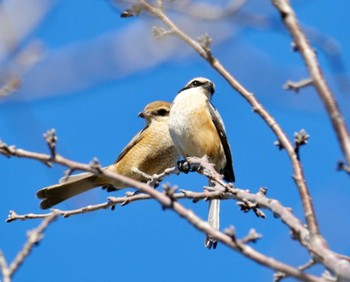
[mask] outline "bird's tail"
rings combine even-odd
[[[214,228],[218,230],[219,230],[220,222],[220,200],[215,199],[209,201],[209,205],[208,220],[209,225]],[[206,238],[205,242],[205,246],[209,249],[213,248],[214,249],[215,249],[217,244],[217,240],[207,235]]]
[[[89,173],[80,173],[82,174],[72,175],[66,181],[65,178],[61,178],[59,184],[54,185],[43,188],[36,193],[37,198],[42,199],[40,203],[40,209],[47,209],[52,207],[65,200],[98,186],[102,185],[101,178],[93,174]]]

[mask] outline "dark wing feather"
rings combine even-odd
[[[226,159],[226,164],[224,170],[223,168],[224,179],[229,182],[234,182],[235,180],[234,170],[233,168],[232,157],[230,147],[227,138],[223,122],[220,115],[213,105],[208,101],[207,102],[209,111],[213,122],[218,132],[224,151]]]

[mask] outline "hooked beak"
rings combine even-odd
[[[215,90],[215,86],[213,82],[208,82],[204,85],[202,86],[207,89],[211,94],[212,95],[214,94]]]

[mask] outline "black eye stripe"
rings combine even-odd
[[[179,91],[180,92],[187,89],[198,87],[205,84],[207,82],[203,82],[196,80],[193,81],[189,84]]]
[[[191,82],[188,88],[192,88],[200,86],[204,84],[204,83],[197,80],[195,80]]]

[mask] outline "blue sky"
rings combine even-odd
[[[146,104],[155,100],[171,101],[187,81],[196,76],[204,76],[213,80],[217,86],[213,101],[224,121],[232,151],[238,187],[257,191],[260,186],[267,186],[269,196],[292,208],[295,214],[302,219],[302,211],[297,192],[291,177],[292,171],[285,152],[278,150],[273,144],[276,138],[245,101],[217,74],[187,46],[172,37],[157,41],[151,35],[151,27],[158,23],[148,17],[121,19],[106,1],[96,0],[55,1],[51,0],[17,1],[1,1],[0,17],[8,16],[0,32],[0,79],[4,80],[10,73],[21,75],[22,85],[18,91],[0,101],[0,139],[17,147],[40,152],[48,152],[42,136],[47,129],[55,128],[59,139],[57,147],[60,154],[77,161],[88,162],[96,156],[104,166],[110,164],[129,141],[144,125],[144,121],[136,116]],[[158,203],[149,201],[117,207],[115,211],[100,211],[59,220],[50,226],[43,239],[14,277],[14,281],[109,281],[117,279],[127,281],[194,281],[224,280],[271,281],[273,272],[220,245],[214,252],[204,249],[204,235],[195,230],[171,211],[163,211]],[[243,85],[255,94],[292,139],[294,132],[304,128],[310,135],[309,144],[301,149],[301,157],[322,233],[334,250],[349,255],[350,222],[342,219],[350,212],[348,203],[349,176],[334,170],[342,155],[322,104],[312,88],[304,89],[297,95],[282,90],[282,86],[288,79],[298,80],[308,76],[298,53],[291,52],[289,37],[280,23],[279,16],[268,1],[263,2],[254,0],[249,2],[243,10],[246,14],[220,22],[191,21],[177,14],[172,15],[194,38],[207,31],[214,39],[213,52]],[[346,119],[350,119],[350,91],[341,87],[339,80],[348,75],[350,64],[349,16],[350,2],[341,0],[306,1],[291,1],[302,23],[312,35],[322,67]],[[49,169],[40,163],[30,160],[0,157],[2,196],[0,200],[0,214],[3,218],[0,229],[0,248],[10,262],[26,240],[26,231],[37,226],[39,221],[5,223],[8,211],[13,210],[19,213],[40,212],[35,193],[38,189],[56,183],[66,169],[60,166]],[[253,213],[243,214],[232,200],[222,203],[222,229],[233,224],[239,237],[245,236],[252,227],[265,236],[254,247],[260,251],[294,265],[301,265],[307,261],[307,255],[297,242],[291,241],[288,229],[267,210],[267,220],[257,219]],[[104,202],[109,195],[98,188],[57,206],[62,209],[71,209],[94,203]],[[165,181],[185,189],[200,191],[206,180],[193,174],[168,177]],[[41,46],[35,64],[29,65],[10,56],[11,46]],[[322,38],[338,47],[345,70],[334,69],[323,49]],[[183,203],[205,219],[208,203],[183,201]],[[268,25],[264,28],[248,20],[252,14],[266,17]],[[124,190],[112,195],[124,195]],[[318,274],[320,269],[314,267],[314,273]]]

